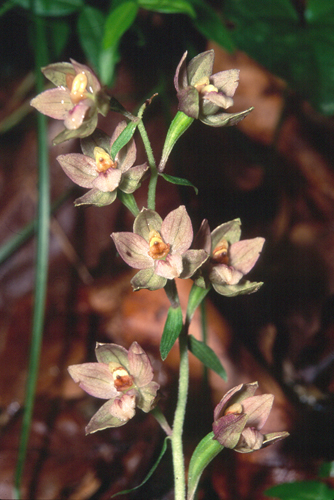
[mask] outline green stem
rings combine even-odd
[[[187,342],[188,328],[185,326],[179,337],[180,363],[179,376],[178,400],[174,417],[173,432],[171,440],[173,461],[174,473],[175,500],[185,500],[186,496],[185,474],[185,470],[182,439],[185,415],[189,383],[189,366]]]
[[[138,129],[140,133],[145,149],[148,160],[148,163],[151,170],[151,175],[148,190],[148,196],[147,207],[150,209],[155,210],[155,205],[156,189],[158,177],[158,173],[155,160],[152,149],[146,130],[142,121],[142,119],[138,125]],[[140,109],[137,117],[142,118],[142,115],[146,107],[145,103]]]
[[[161,411],[161,409],[157,406],[150,412],[154,417],[157,421],[166,434],[167,436],[171,436],[173,432],[168,423],[164,415]]]
[[[32,334],[24,411],[15,478],[15,490],[16,498],[20,498],[20,490],[30,431],[38,371],[43,328],[47,280],[49,238],[49,221],[50,209],[49,186],[48,146],[47,135],[47,124],[45,115],[39,114],[37,118],[38,136],[38,167],[39,171],[38,186],[39,191],[37,233],[37,255],[35,277],[35,290]],[[47,58],[44,51],[47,46],[44,27],[44,20],[34,15],[35,33],[35,64],[37,92],[41,92],[43,88],[43,79],[40,68],[46,64]]]
[[[179,373],[179,378],[178,397],[177,404],[174,416],[173,431],[171,439],[174,474],[174,496],[175,500],[185,500],[186,496],[185,469],[182,439],[187,401],[189,382],[189,365],[187,340],[189,323],[186,319],[186,323],[183,327],[179,337],[180,364]],[[172,307],[177,307],[180,303],[175,282],[174,280],[168,280],[165,291],[171,303]]]

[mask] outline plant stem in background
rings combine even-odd
[[[24,410],[15,477],[15,497],[20,499],[20,490],[30,431],[34,403],[36,384],[38,372],[43,328],[47,281],[48,259],[50,205],[47,125],[46,117],[39,113],[37,117],[38,143],[38,188],[39,192],[38,203],[36,268],[35,275],[35,290],[32,333],[30,353]],[[43,19],[35,15],[34,19],[35,67],[37,92],[41,92],[43,88],[43,75],[39,69],[47,64],[45,28]]]

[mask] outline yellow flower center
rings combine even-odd
[[[154,259],[162,259],[166,256],[167,256],[170,251],[170,244],[166,244],[163,240],[158,231],[152,230],[149,234],[149,243],[150,249],[147,253]]]
[[[95,147],[94,150],[94,155],[96,163],[96,168],[99,173],[104,172],[110,168],[117,168],[117,162],[114,162],[110,156],[104,149],[99,147]]]
[[[219,264],[224,264],[228,265],[229,263],[229,255],[228,248],[229,250],[229,245],[227,241],[223,239],[218,244],[213,251],[211,259],[215,262]]]
[[[204,77],[201,79],[194,85],[197,90],[200,94],[204,94],[210,92],[218,92],[218,90],[214,85],[210,84],[209,78],[208,77]]]
[[[224,415],[233,414],[241,414],[243,409],[242,410],[242,406],[240,403],[236,403],[230,406],[225,410]]]
[[[130,389],[133,385],[133,379],[131,375],[129,374],[125,368],[121,366],[116,366],[115,368],[115,363],[109,363],[109,368],[112,374],[115,388],[119,391],[124,391]]]
[[[73,79],[73,75],[66,75],[66,82],[69,89],[71,90],[70,97],[73,103],[73,104],[77,104],[82,100],[86,98],[87,94],[86,90],[88,81],[85,73],[78,73]]]

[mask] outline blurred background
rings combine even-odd
[[[231,111],[241,111],[254,105],[252,113],[235,127],[212,128],[195,121],[174,148],[165,172],[190,180],[199,190],[198,197],[190,187],[178,188],[159,179],[156,210],[163,217],[182,202],[186,205],[196,231],[204,217],[212,227],[240,216],[244,238],[266,237],[265,249],[248,279],[265,282],[259,293],[229,299],[210,292],[206,305],[208,342],[220,358],[228,374],[227,383],[211,372],[206,382],[200,364],[191,356],[191,386],[185,432],[186,461],[201,438],[211,430],[214,406],[228,389],[242,382],[259,381],[261,392],[275,394],[274,408],[266,428],[267,432],[288,430],[292,436],[279,444],[246,456],[225,450],[204,473],[198,495],[198,500],[265,500],[267,488],[288,483],[279,490],[272,490],[271,498],[298,499],[308,498],[333,500],[334,481],[334,210],[334,5],[332,0],[164,0],[98,0],[6,0],[0,7],[0,244],[0,499],[13,498],[13,485],[22,421],[32,328],[35,280],[37,208],[39,194],[37,114],[30,106],[40,65],[72,59],[90,66],[125,108],[134,113],[145,100],[158,93],[143,117],[158,163],[167,129],[178,107],[173,79],[177,64],[187,49],[189,59],[208,49],[215,48],[214,72],[232,68],[240,68],[240,81]],[[69,364],[94,361],[94,342],[116,342],[127,348],[136,339],[150,355],[161,390],[161,406],[171,422],[174,409],[178,370],[178,351],[174,348],[162,365],[158,347],[169,304],[163,291],[133,293],[129,282],[132,274],[117,255],[110,236],[113,231],[132,230],[133,218],[118,201],[107,207],[74,207],[73,200],[84,193],[68,179],[56,161],[56,155],[81,151],[75,139],[52,148],[52,140],[62,128],[62,123],[48,119],[49,165],[51,209],[47,288],[42,347],[33,417],[22,481],[22,498],[40,500],[106,500],[114,493],[141,484],[161,450],[163,435],[153,417],[140,412],[125,426],[84,437],[84,427],[100,404],[74,384],[66,371]],[[149,500],[173,499],[173,485],[170,456],[168,452],[154,474],[142,488],[122,498]],[[122,116],[111,112],[107,118],[100,117],[99,127],[110,135]],[[135,194],[139,207],[146,206],[146,182]],[[185,305],[192,281],[177,283]],[[146,161],[140,137],[136,136],[137,164]],[[191,331],[200,338],[202,319],[198,313]]]

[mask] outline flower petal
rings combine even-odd
[[[95,147],[99,147],[105,150],[110,155],[110,137],[106,133],[99,129],[95,129],[92,135],[82,138],[80,142],[83,154],[92,158],[95,159],[94,151]]]
[[[153,409],[155,405],[155,403],[157,392],[160,386],[157,382],[152,381],[144,387],[140,389],[137,398],[137,406],[143,411],[147,413]]]
[[[204,100],[209,101],[214,105],[220,108],[222,108],[226,109],[232,106],[233,104],[233,99],[230,97],[228,97],[221,93],[215,92],[209,92],[204,94]],[[205,114],[210,114],[209,112],[207,113],[205,109]]]
[[[73,104],[70,98],[70,94],[67,88],[57,88],[48,90],[41,93],[31,100],[30,104],[43,114],[59,120],[64,120],[66,117],[69,111],[73,108]]]
[[[177,92],[178,92],[188,86],[188,80],[186,63],[187,51],[183,54],[183,55],[177,67],[176,72],[174,78],[174,85]]]
[[[117,409],[115,412],[115,399],[111,399],[104,404],[95,414],[90,421],[86,427],[86,434],[93,433],[97,431],[112,427],[118,427],[123,425],[128,422],[129,418],[119,418],[112,413],[117,413]],[[129,406],[128,402],[129,401],[125,400],[125,405]],[[125,394],[121,397],[124,398]],[[121,403],[116,403],[118,405]],[[129,414],[129,411],[126,412]],[[134,409],[133,414],[134,416]]]
[[[94,189],[89,190],[86,194],[75,200],[74,205],[78,206],[86,204],[92,204],[100,207],[108,205],[114,202],[117,196],[117,191],[109,192],[105,193],[97,189],[93,188]]]
[[[194,57],[189,63],[187,67],[188,79],[189,84],[194,86],[201,80],[206,77],[209,78],[212,74],[213,65],[214,59],[214,50],[212,49],[201,53]]]
[[[210,228],[207,219],[204,219],[202,222],[200,227],[194,239],[192,247],[195,249],[203,249],[210,255],[212,250],[211,239]]]
[[[67,62],[63,62],[59,63],[54,63],[46,66],[41,69],[45,77],[50,81],[57,87],[67,87],[66,76],[69,75],[75,76],[76,74],[75,70],[72,64]]]
[[[82,187],[89,188],[93,187],[93,182],[98,174],[96,169],[96,165],[95,161],[91,158],[87,156],[81,154],[75,153],[70,153],[72,154],[60,155],[56,158],[60,164],[66,174],[71,180],[77,184]]]
[[[196,119],[199,117],[200,107],[200,100],[198,91],[193,87],[189,86],[184,89],[178,92],[177,96],[179,103],[178,109],[190,117]]]
[[[272,394],[264,394],[262,395],[249,397],[242,401],[243,411],[248,414],[247,426],[256,428],[256,429],[260,430],[266,422],[272,408],[274,397]]]
[[[241,432],[242,432],[246,424],[247,420],[247,415],[243,414],[229,414],[222,417],[217,421],[214,422],[213,425],[214,438],[219,441],[220,444],[227,448],[233,449],[237,444],[239,440]]]
[[[96,342],[95,354],[97,359],[99,363],[104,363],[107,365],[110,363],[119,363],[119,365],[124,367],[129,372],[129,367],[128,352],[125,348],[116,344],[108,343],[100,343]]]
[[[135,383],[139,389],[152,381],[153,377],[153,370],[152,365],[148,356],[145,352],[137,342],[133,342],[130,347],[128,352],[129,366],[129,372],[134,378]]]
[[[112,192],[116,190],[119,185],[122,176],[121,171],[117,169],[110,168],[104,172],[100,172],[93,182],[93,187],[103,192]]]
[[[81,126],[77,129],[72,130],[66,129],[64,130],[53,139],[53,146],[73,138],[80,138],[88,136],[95,130],[97,123],[98,119],[97,117],[97,113],[90,118],[86,121],[83,122]]]
[[[200,116],[200,121],[207,125],[215,127],[227,126],[231,126],[235,125],[245,118],[254,108],[252,107],[244,111],[236,113],[228,113],[224,112],[220,113],[216,113],[215,115]]]
[[[213,230],[211,234],[212,244],[212,249],[215,249],[217,245],[221,242],[222,239],[225,239],[228,243],[232,244],[240,240],[241,232],[241,223],[240,219],[234,219],[219,226]]]
[[[161,235],[165,242],[171,244],[171,254],[183,254],[187,250],[188,250],[192,242],[193,236],[192,224],[189,216],[187,213],[185,206],[181,205],[181,206],[169,213],[161,225]]]
[[[182,256],[178,254],[174,255],[169,254],[166,258],[166,260],[155,260],[155,272],[157,275],[167,279],[173,279],[179,277],[182,272],[183,268],[182,260]]]
[[[136,291],[144,288],[153,291],[163,288],[166,285],[167,279],[155,274],[153,267],[149,269],[144,269],[138,272],[131,280],[131,284],[135,292]]]
[[[204,262],[208,259],[209,255],[205,250],[189,250],[182,255],[182,259],[183,269],[180,275],[180,278],[187,279],[191,277]]]
[[[131,168],[127,171],[123,173],[121,181],[119,185],[120,190],[126,193],[133,193],[139,186],[142,178],[144,174],[149,168],[146,162],[144,164],[136,166]]]
[[[82,124],[87,114],[91,109],[93,105],[93,101],[88,99],[84,99],[70,109],[65,117],[64,123],[65,127],[69,130],[77,130]]]
[[[247,398],[253,396],[256,391],[258,387],[258,382],[252,382],[254,383],[241,384],[229,390],[223,397],[216,407],[214,411],[214,420],[217,420],[220,414],[224,412],[227,407],[232,405],[236,403],[240,403]]]
[[[216,292],[224,296],[232,297],[245,294],[250,294],[255,292],[259,290],[259,289],[263,284],[263,282],[257,282],[243,281],[235,285],[224,285],[220,284],[212,283],[212,285]]]
[[[261,251],[265,241],[264,238],[259,237],[251,239],[239,241],[231,245],[230,250],[229,248],[230,263],[233,267],[244,275],[248,273],[254,266],[259,257]]]
[[[239,76],[240,70],[236,69],[227,70],[221,71],[215,74],[210,77],[210,81],[219,91],[224,93],[227,97],[233,97],[236,90],[238,86],[239,80]]]
[[[214,284],[223,285],[227,284],[228,285],[237,285],[243,276],[243,274],[239,271],[234,268],[234,267],[223,264],[218,264],[213,266],[210,272],[209,277],[210,281]]]
[[[149,233],[153,230],[160,232],[162,223],[162,220],[158,213],[154,211],[149,209],[143,208],[139,214],[136,218],[134,222],[133,230],[136,234],[141,236],[149,243]]]
[[[68,371],[75,382],[87,393],[97,398],[108,399],[114,398],[118,393],[117,389],[115,388],[112,374],[109,369],[107,364],[101,363],[84,363],[82,364],[72,365],[68,367]]]
[[[255,451],[261,449],[263,443],[264,437],[260,432],[255,429],[249,428],[250,427],[245,427],[241,434],[239,441],[234,449],[240,453],[247,453]]]
[[[126,232],[121,232],[119,233],[112,233],[111,236],[116,246],[118,252],[122,258],[128,265],[137,269],[144,269],[153,268],[154,260],[148,255],[149,249],[149,245],[142,236],[134,233]]]

